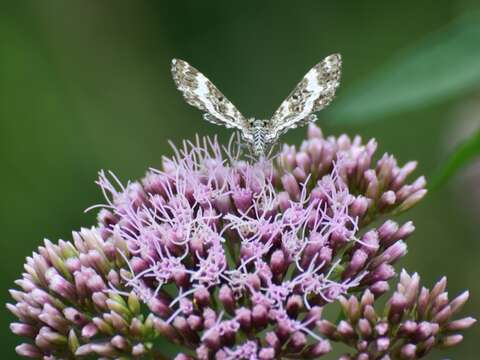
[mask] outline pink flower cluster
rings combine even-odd
[[[352,349],[338,359],[345,360],[415,360],[423,357],[436,347],[454,346],[462,340],[461,332],[477,321],[470,317],[452,320],[468,298],[467,292],[449,302],[444,278],[430,290],[420,287],[420,276],[402,272],[397,288],[382,311],[378,311],[377,299],[390,290],[390,280],[396,276],[395,263],[406,254],[408,238],[415,229],[412,222],[398,223],[385,217],[408,210],[426,196],[425,180],[422,176],[410,183],[406,180],[416,167],[415,161],[399,166],[393,156],[386,154],[374,161],[376,146],[374,139],[364,144],[359,137],[324,137],[318,127],[310,125],[307,138],[298,148],[286,145],[271,159],[248,159],[234,139],[224,149],[215,139],[199,138],[176,149],[173,158],[164,158],[161,170],[150,169],[141,181],[123,184],[111,173],[100,172],[98,183],[107,200],[98,214],[99,223],[96,228],[73,234],[73,241],[46,242],[26,262],[24,275],[16,283],[20,289],[10,291],[15,302],[6,306],[19,319],[10,325],[14,334],[30,339],[16,348],[18,355],[46,360],[91,357],[106,359],[144,358],[162,360],[169,359],[159,342],[160,337],[177,346],[176,360],[259,360],[319,358],[332,350],[332,342],[341,342]],[[341,304],[342,316],[334,321],[322,312],[332,303]]]
[[[365,145],[357,138],[352,142],[346,137],[324,139],[318,128],[310,126],[308,139],[298,151],[288,146],[278,155],[276,167],[272,160],[244,161],[232,143],[225,150],[214,140],[198,138],[195,143],[184,142],[183,147],[176,149],[174,158],[164,158],[162,170],[150,170],[142,181],[123,185],[111,174],[101,173],[98,183],[104,192],[108,203],[99,215],[101,229],[105,237],[115,234],[127,242],[131,257],[128,261],[130,272],[125,281],[153,312],[164,319],[167,324],[188,337],[179,341],[195,350],[199,359],[207,359],[214,355],[218,358],[241,358],[234,354],[254,352],[249,358],[273,359],[279,356],[319,356],[330,348],[315,330],[321,307],[351,290],[368,287],[378,295],[388,290],[387,280],[394,276],[393,262],[406,253],[405,238],[414,230],[410,222],[401,227],[391,221],[366,233],[359,232],[359,222],[371,221],[378,213],[409,208],[425,194],[423,177],[410,186],[403,183],[414,167],[413,162],[400,169],[392,157],[384,156],[378,163],[376,169],[370,169],[371,159],[376,148],[374,140]],[[243,345],[234,347],[240,334],[248,340]]]

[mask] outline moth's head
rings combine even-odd
[[[267,120],[258,119],[252,118],[251,117],[248,121],[250,126],[253,127],[265,127],[267,123]]]

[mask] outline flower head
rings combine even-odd
[[[364,144],[358,136],[352,140],[346,135],[324,138],[319,128],[310,125],[307,138],[300,147],[286,146],[272,159],[250,159],[231,141],[227,149],[207,137],[183,144],[172,158],[164,158],[162,169],[150,169],[141,181],[122,184],[113,173],[101,172],[97,183],[107,199],[98,215],[99,227],[75,233],[73,242],[46,243],[26,261],[24,278],[16,282],[22,290],[12,290],[11,294],[17,303],[6,305],[19,320],[11,325],[12,332],[33,339],[17,348],[19,354],[43,359],[80,357],[91,355],[103,358],[167,358],[155,348],[155,340],[160,336],[185,349],[174,360],[271,360],[281,358],[311,359],[320,357],[331,351],[331,342],[343,342],[355,350],[340,359],[366,359],[375,358],[418,359],[435,347],[456,345],[462,338],[457,332],[470,326],[476,321],[472,318],[451,321],[451,316],[458,311],[469,296],[466,292],[449,303],[443,279],[431,291],[419,288],[419,277],[402,272],[397,289],[390,298],[382,315],[377,314],[374,304],[377,298],[390,290],[389,282],[396,274],[394,264],[407,253],[407,239],[416,229],[411,221],[401,224],[389,219],[377,224],[378,217],[407,211],[426,194],[424,177],[407,184],[407,178],[417,166],[413,161],[400,167],[393,156],[386,154],[374,163],[376,142],[372,140]],[[323,309],[333,302],[341,303],[344,315],[340,321],[330,322],[322,316]],[[142,302],[147,307],[145,316],[140,309]]]
[[[123,185],[101,173],[98,183],[107,196],[109,207],[100,219],[100,226],[104,234],[120,236],[125,241],[132,256],[128,261],[130,274],[123,280],[142,300],[149,304],[152,311],[174,327],[179,319],[195,319],[196,328],[189,331],[197,335],[182,342],[200,354],[235,358],[235,354],[258,353],[268,345],[263,335],[256,335],[267,329],[277,334],[280,343],[291,343],[290,337],[295,336],[296,346],[278,346],[270,349],[271,356],[307,354],[313,343],[325,343],[312,329],[318,308],[337,299],[353,289],[369,287],[378,295],[388,290],[386,281],[396,274],[390,265],[406,253],[406,247],[398,233],[388,233],[390,246],[385,246],[377,228],[361,236],[359,225],[372,221],[378,213],[406,210],[405,201],[418,191],[424,192],[422,184],[405,185],[404,180],[413,167],[398,168],[394,157],[384,156],[374,169],[370,169],[376,144],[372,141],[364,146],[358,137],[351,141],[345,136],[323,139],[318,128],[310,126],[308,139],[298,151],[292,147],[285,147],[274,162],[266,159],[250,162],[241,159],[240,152],[224,149],[213,139],[197,139],[196,143],[185,142],[172,159],[164,159],[163,169],[149,171],[142,181]],[[235,348],[237,333],[253,340]],[[182,305],[182,301],[191,304],[187,311]]]
[[[158,319],[152,314],[145,318],[140,312],[140,303],[138,297],[132,292],[121,294],[109,290],[115,287],[124,288],[121,284],[121,268],[125,261],[116,249],[122,249],[127,254],[126,243],[120,238],[114,236],[104,240],[96,229],[85,229],[73,233],[73,242],[60,241],[57,245],[47,240],[26,262],[23,277],[15,282],[21,290],[11,290],[11,294],[16,303],[7,305],[8,309],[19,319],[10,325],[11,331],[30,340],[16,347],[16,351],[20,355],[32,358],[52,359],[63,358],[68,359],[89,355],[109,358],[138,356],[151,354],[151,340],[160,335],[153,325]]]
[[[380,358],[385,355],[400,359],[417,359],[423,357],[434,347],[451,347],[462,341],[463,337],[459,332],[470,327],[477,321],[469,316],[455,321],[451,319],[461,308],[467,300],[469,295],[468,291],[461,294],[450,302],[446,291],[446,278],[442,278],[431,290],[420,288],[420,278],[417,273],[410,275],[403,269],[396,290],[386,303],[384,311],[377,312],[374,307],[374,296],[368,289],[361,295],[340,298],[345,319],[335,325],[324,319],[317,322],[317,326],[326,337],[346,343],[355,349],[353,353],[344,356],[345,359],[356,359],[372,355]]]

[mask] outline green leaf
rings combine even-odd
[[[386,115],[436,103],[480,86],[480,13],[465,15],[443,28],[427,36],[414,45],[406,49],[372,73],[369,77],[339,95],[329,114],[333,120],[340,123],[369,121]]]
[[[435,189],[442,185],[462,168],[472,160],[476,157],[480,155],[480,128],[469,138],[459,145],[455,151],[451,155],[444,166],[441,169],[438,174],[434,179],[432,185],[432,189]]]

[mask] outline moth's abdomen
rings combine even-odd
[[[266,142],[266,129],[263,127],[258,126],[253,128],[253,149],[256,156],[261,156],[265,154]]]

